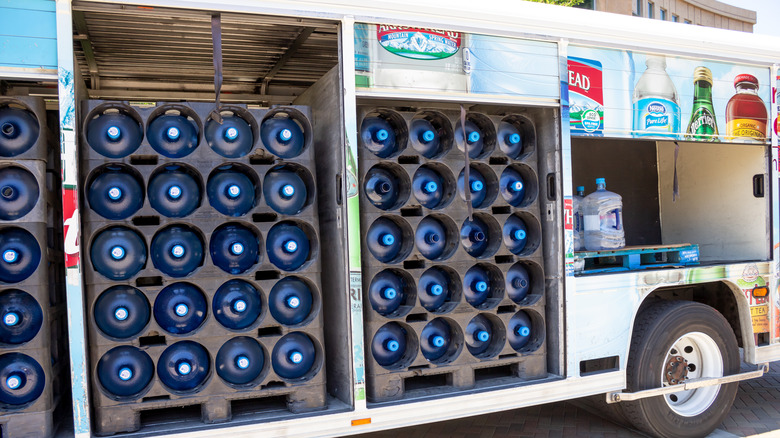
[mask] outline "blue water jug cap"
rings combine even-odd
[[[523,185],[522,181],[516,181],[510,185],[511,190],[518,192],[522,190],[523,189]]]
[[[605,184],[605,178],[598,178],[596,179],[596,183],[597,185],[604,184]]]
[[[187,361],[181,361],[177,366],[177,370],[180,375],[184,376],[190,374],[192,370],[192,365]]]
[[[399,350],[400,348],[400,344],[397,340],[391,339],[387,341],[385,346],[388,351],[395,352]]]
[[[439,335],[436,335],[432,337],[431,342],[435,347],[443,347],[445,344],[445,338]]]
[[[298,250],[298,243],[294,240],[290,240],[286,242],[285,242],[283,246],[284,251],[288,253],[292,253]]]
[[[289,359],[292,363],[297,364],[301,363],[303,361],[304,357],[302,353],[296,350],[292,350],[289,355]]]
[[[433,141],[435,137],[435,133],[431,130],[427,130],[422,133],[422,138],[424,142],[429,142]]]
[[[20,320],[20,319],[19,315],[15,312],[7,312],[3,318],[3,323],[7,326],[11,327],[17,325]]]
[[[173,141],[177,140],[180,136],[180,130],[176,127],[171,127],[167,130],[166,134],[169,140]]]
[[[118,307],[114,310],[114,315],[115,319],[119,321],[123,321],[127,319],[129,315],[129,313],[128,309],[122,306]]]
[[[397,292],[396,289],[391,287],[388,287],[383,290],[383,295],[385,299],[389,300],[393,300],[397,296]]]
[[[239,132],[237,128],[233,127],[229,127],[229,128],[225,130],[224,136],[226,140],[231,141],[233,141],[238,138],[239,134]]]
[[[3,260],[8,263],[13,263],[17,261],[19,257],[19,255],[17,251],[12,249],[9,249],[3,252]]]
[[[529,336],[530,334],[530,328],[526,326],[517,326],[515,330],[516,333],[521,336]]]
[[[239,299],[237,301],[236,299],[232,306],[235,311],[240,313],[245,311],[247,307],[247,304],[245,300]]]
[[[121,131],[119,127],[115,126],[110,126],[107,130],[106,132],[109,139],[114,140],[118,140],[121,136]]]
[[[433,283],[429,288],[430,293],[435,296],[441,295],[443,293],[444,289],[441,284]]]
[[[583,186],[577,186],[576,191],[579,192],[583,192],[585,191],[585,187]]]
[[[14,390],[19,389],[22,385],[22,378],[18,375],[14,373],[9,376],[6,380],[6,385],[9,389]]]
[[[477,281],[475,284],[475,289],[480,292],[484,292],[487,291],[488,287],[488,285],[486,281]]]
[[[114,201],[121,199],[122,195],[122,190],[118,187],[110,187],[108,191],[108,198]]]
[[[482,190],[484,186],[484,185],[481,181],[477,180],[476,181],[472,181],[471,186],[471,191],[474,192],[478,192]]]
[[[391,234],[389,233],[385,233],[381,238],[381,243],[386,246],[394,245],[395,241],[395,237]]]
[[[286,128],[279,131],[278,137],[280,141],[285,142],[290,141],[288,140],[292,139],[293,135],[291,130]]]
[[[231,244],[230,250],[233,255],[240,255],[244,252],[245,248],[243,244],[240,242],[235,242]]]
[[[185,250],[184,246],[180,244],[176,244],[171,248],[171,252],[172,256],[176,258],[180,258],[184,256],[186,251]]]
[[[290,184],[286,184],[280,188],[280,194],[284,197],[290,198],[291,197],[295,194],[295,187]]]
[[[479,141],[481,136],[480,137],[480,133],[476,131],[473,131],[468,134],[468,143],[475,143]]]
[[[517,133],[513,133],[507,136],[507,143],[513,145],[518,143],[522,140],[521,139],[520,135]]]
[[[478,341],[485,342],[489,340],[490,336],[488,332],[484,330],[480,330],[475,334]]]
[[[286,301],[286,306],[289,308],[295,309],[299,307],[301,304],[301,299],[297,296],[293,295],[289,297],[288,297]]]
[[[227,189],[227,196],[231,198],[235,198],[239,196],[241,193],[241,189],[238,185],[232,184],[234,185],[230,185]]]
[[[183,317],[187,315],[189,311],[189,309],[187,305],[183,303],[180,303],[175,306],[174,310],[177,316]]]
[[[250,366],[250,362],[249,358],[243,355],[240,355],[236,357],[236,366],[240,369],[246,369]]]
[[[389,132],[385,129],[380,129],[376,131],[375,136],[377,141],[382,142],[388,139],[389,135]]]
[[[438,185],[436,182],[432,181],[428,181],[424,186],[424,191],[428,193],[432,193],[436,191],[438,189]]]
[[[119,379],[123,381],[127,381],[131,379],[133,376],[133,371],[128,367],[123,367],[119,370],[118,375]]]
[[[512,234],[513,241],[514,240],[522,240],[526,238],[526,231],[521,229],[516,229]]]
[[[119,246],[113,246],[115,247],[111,248],[110,253],[111,257],[115,260],[121,260],[125,257],[126,253],[125,249],[123,247]],[[5,253],[4,255],[4,260],[5,258]]]
[[[168,196],[172,199],[177,199],[181,197],[182,195],[182,188],[177,185],[173,185],[169,188],[168,192]]]

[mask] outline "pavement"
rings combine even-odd
[[[517,437],[549,438],[562,437],[613,438],[620,437],[645,437],[646,435],[627,426],[614,421],[589,399],[572,400],[460,419],[361,435],[366,438],[484,438]],[[774,362],[767,373],[761,378],[741,382],[733,407],[724,421],[708,438],[757,437],[765,438],[780,437],[780,362]],[[755,366],[743,364],[743,371],[755,370]]]

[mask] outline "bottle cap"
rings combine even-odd
[[[6,382],[6,386],[10,389],[14,390],[19,388],[22,384],[22,381],[20,377],[14,374],[13,374],[7,378]]]
[[[478,341],[485,342],[489,340],[490,336],[488,332],[484,330],[480,330],[475,334]]]
[[[230,127],[225,131],[224,136],[226,140],[231,141],[235,140],[239,135],[239,134],[238,130],[234,127]]]
[[[180,136],[180,130],[176,127],[171,127],[167,130],[166,134],[169,140],[173,141],[177,140]]]
[[[386,344],[386,349],[389,351],[394,352],[399,350],[400,346],[399,342],[395,340],[388,340]]]
[[[385,299],[392,300],[397,296],[397,292],[395,288],[389,287],[388,287],[383,290],[383,295]]]
[[[435,296],[441,295],[443,293],[443,289],[442,285],[435,283],[431,285],[429,289],[431,294]]]
[[[507,143],[511,145],[514,145],[520,143],[521,139],[520,135],[517,133],[513,133],[507,136]]]
[[[422,133],[422,138],[424,142],[430,142],[434,140],[435,136],[434,132],[430,130],[427,130]]]
[[[180,198],[182,194],[182,188],[176,185],[172,185],[168,190],[168,194],[171,199],[176,199]]]
[[[436,191],[438,189],[438,185],[436,182],[432,181],[428,181],[424,186],[424,191],[428,193],[432,193]]]
[[[184,361],[177,365],[177,370],[180,375],[187,375],[192,371],[192,367],[190,363],[185,361]]]
[[[651,55],[647,55],[645,63],[647,67],[653,66],[658,68],[665,69],[666,67],[666,58],[663,56]]]
[[[106,132],[109,139],[113,140],[117,140],[120,138],[121,134],[119,127],[113,126],[112,126],[108,128]]]
[[[385,129],[380,129],[376,131],[375,136],[377,140],[377,141],[381,142],[386,141],[389,136],[389,132]]]
[[[16,325],[20,320],[20,318],[18,314],[14,312],[9,312],[4,316],[3,321],[5,325],[11,327]]]
[[[295,190],[294,186],[290,184],[283,185],[280,191],[282,195],[282,196],[287,198],[291,197],[295,194]]]
[[[289,355],[289,358],[292,363],[297,364],[301,363],[303,360],[303,354],[297,351],[293,350]]]
[[[279,133],[278,137],[280,141],[285,142],[289,141],[292,137],[293,135],[290,129],[282,129]]]
[[[119,306],[121,307],[116,308],[114,312],[115,319],[119,321],[123,321],[127,319],[129,315],[129,312],[127,308],[123,307]]]
[[[468,143],[475,143],[479,141],[481,136],[480,137],[480,133],[476,131],[473,131],[468,134]]]
[[[234,310],[239,313],[245,311],[247,307],[247,305],[246,301],[239,299],[234,302],[233,307]]]
[[[301,301],[299,297],[293,295],[289,297],[286,301],[287,308],[288,307],[294,309],[299,307],[301,303]]]
[[[239,186],[234,184],[235,185],[230,185],[227,189],[227,193],[228,197],[233,198],[235,198],[239,196],[241,192],[241,190]]]
[[[438,336],[433,336],[431,343],[436,347],[442,347],[444,346],[446,342],[444,338],[444,337],[437,335]]]
[[[577,186],[576,191],[579,192],[583,192],[585,191],[585,187],[583,186]]]
[[[246,369],[249,367],[250,363],[249,359],[245,356],[241,355],[236,357],[236,364],[238,368],[242,369]]]
[[[530,335],[530,328],[525,326],[517,326],[515,330],[516,334],[520,335],[525,337]]]
[[[596,178],[596,183],[597,185],[602,184],[606,184],[605,182],[605,178]]]
[[[177,315],[181,317],[185,316],[188,314],[189,310],[187,305],[183,303],[181,303],[176,305],[174,310],[176,314]]]
[[[756,89],[758,89],[759,84],[757,78],[752,75],[748,74],[740,74],[735,77],[734,82],[734,86],[736,87],[741,83],[747,83],[755,85]]]
[[[477,283],[476,281],[475,289],[480,292],[484,292],[487,291],[488,287],[488,286],[487,282],[483,281],[478,281]]]
[[[706,67],[701,66],[695,68],[693,76],[693,82],[695,83],[698,81],[704,81],[708,83],[712,86],[713,80],[712,73],[710,69]]]
[[[108,192],[108,196],[110,199],[115,201],[120,199],[122,196],[122,192],[120,188],[118,187],[111,187]]]
[[[230,250],[233,255],[240,255],[244,252],[244,248],[245,249],[243,244],[239,242],[235,242],[231,245]]]
[[[127,367],[124,367],[119,370],[118,376],[122,381],[126,381],[130,380],[133,376],[133,373],[131,369]]]

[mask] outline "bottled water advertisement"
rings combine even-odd
[[[770,69],[753,66],[628,51],[585,47],[571,45],[568,50],[568,78],[571,133],[576,136],[640,137],[688,141],[768,143],[772,126],[768,106],[771,101],[771,80]]]

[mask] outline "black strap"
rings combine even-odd
[[[464,178],[464,187],[465,201],[467,205],[468,217],[469,220],[473,220],[473,208],[471,200],[470,169],[470,159],[468,145],[468,140],[465,127],[466,119],[466,111],[462,104],[460,107],[460,122],[462,130],[465,157]]]
[[[222,118],[220,114],[220,93],[223,79],[222,44],[221,14],[213,14],[211,22],[212,31],[213,53],[214,76],[215,94],[215,108],[211,114],[211,118],[222,125]]]
[[[679,198],[679,187],[678,178],[677,165],[679,150],[679,144],[676,142],[674,142],[675,146],[674,159],[674,163],[673,186],[673,202],[676,202],[676,199]]]

